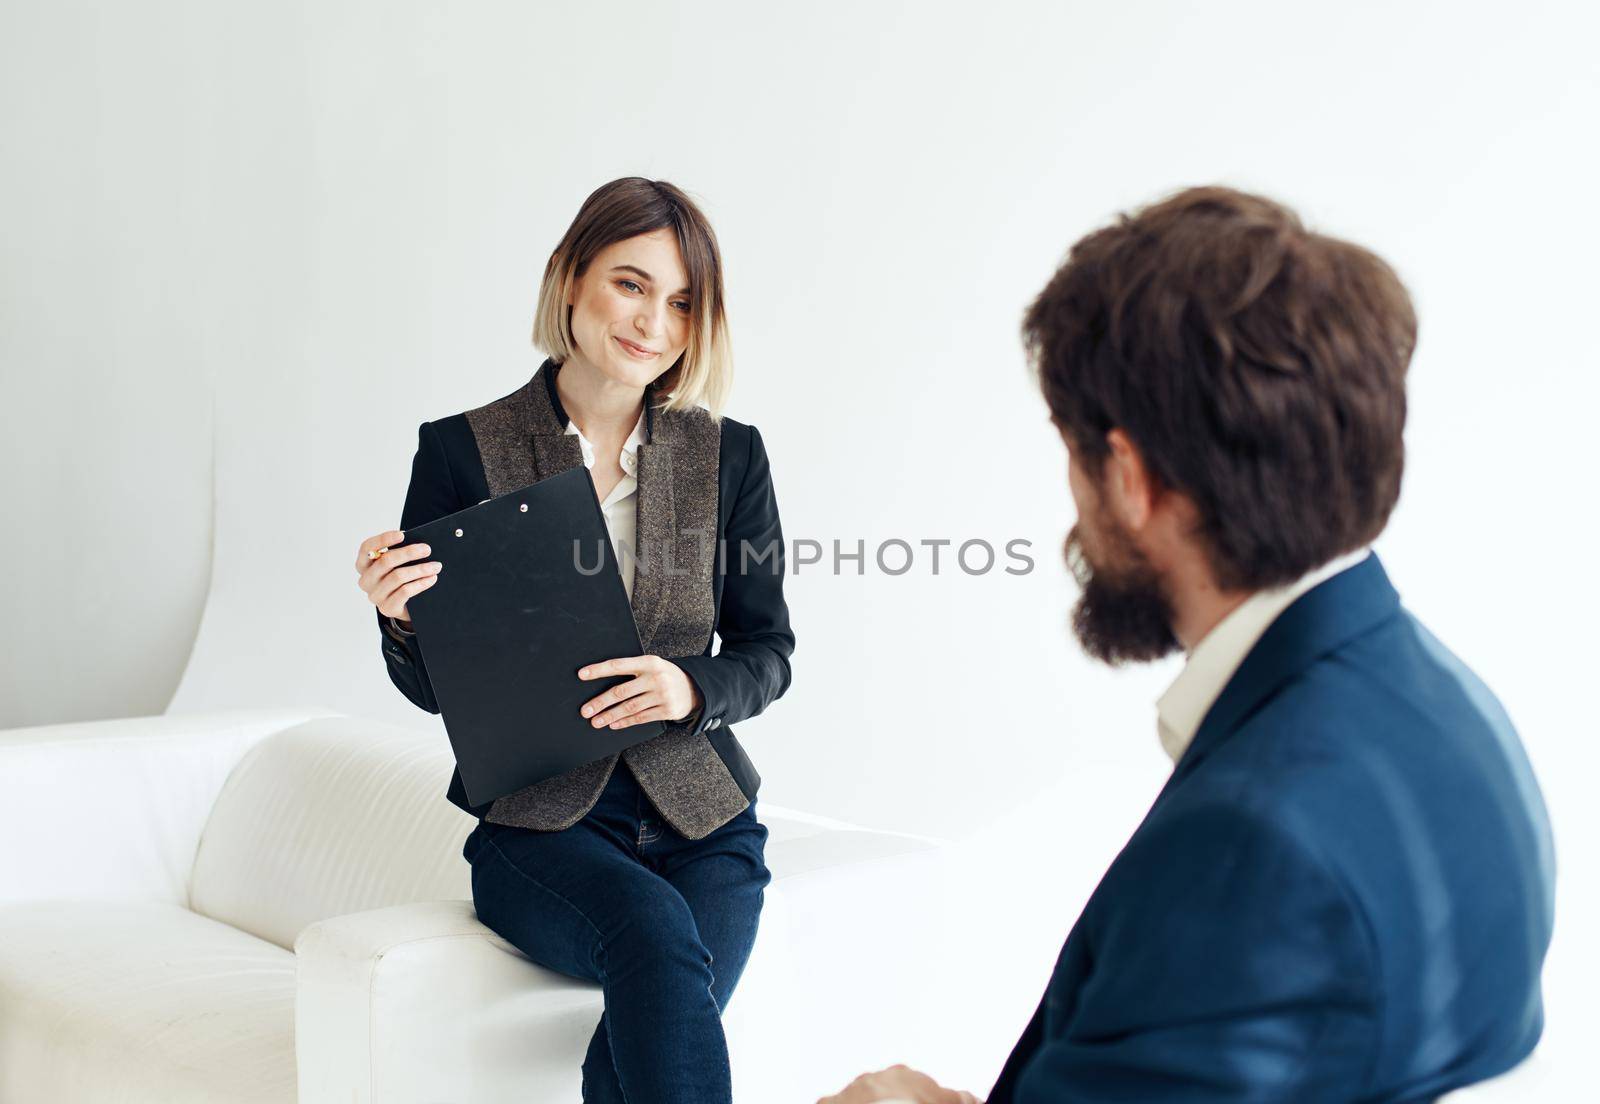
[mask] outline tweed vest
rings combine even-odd
[[[704,411],[650,411],[646,414],[647,440],[637,449],[637,544],[631,606],[644,653],[670,658],[704,653],[714,628],[714,560],[718,537],[720,425]],[[685,838],[700,839],[747,808],[748,800],[705,735],[691,733],[692,723],[668,722],[660,736],[494,800],[484,818],[491,822],[545,831],[561,830],[578,822],[596,803],[620,757],[667,822]],[[476,440],[491,498],[582,465],[579,437],[568,433],[551,400],[546,374],[556,367],[548,359],[523,388],[464,414]],[[658,399],[653,389],[645,395],[647,406]]]

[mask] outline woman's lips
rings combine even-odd
[[[641,347],[636,346],[621,338],[615,338],[618,342],[630,355],[636,359],[646,360],[653,359],[660,354],[656,352],[642,350]]]

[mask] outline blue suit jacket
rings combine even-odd
[[[988,1097],[989,1104],[1062,1104],[1069,1101],[1420,1101],[1510,1068],[1532,1050],[1543,1028],[1539,976],[1552,929],[1554,858],[1544,805],[1512,723],[1489,690],[1406,610],[1375,555],[1306,592],[1274,621],[1228,683],[1145,819],[1099,884],[1061,952],[1042,1002]]]

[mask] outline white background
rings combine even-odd
[[[1549,963],[1547,1052],[1591,1038],[1596,926],[1594,624],[1597,173],[1595,22],[1584,5],[1182,3],[935,4],[527,3],[9,3],[0,30],[3,96],[0,464],[6,501],[0,652],[0,726],[252,704],[314,703],[443,731],[393,690],[351,562],[360,539],[397,523],[418,424],[506,395],[538,367],[527,337],[542,264],[585,196],[606,179],[635,174],[671,180],[701,199],[724,247],[738,376],[730,414],[763,430],[788,538],[868,543],[864,576],[806,567],[787,586],[798,642],[792,691],[739,733],[765,777],[763,799],[878,826],[946,837],[985,857],[964,895],[1002,892],[1019,994],[1035,994],[1078,905],[1166,775],[1151,706],[1176,666],[1113,673],[1082,658],[1065,629],[1072,594],[1057,549],[1072,519],[1063,453],[1026,371],[1017,336],[1021,312],[1074,239],[1124,209],[1192,183],[1224,182],[1288,200],[1315,228],[1367,244],[1396,265],[1419,307],[1404,495],[1378,550],[1409,607],[1496,689],[1522,732],[1556,822],[1560,883],[1557,940]],[[972,577],[923,556],[900,578],[879,572],[869,551],[894,537],[1032,541],[1033,572]],[[992,1040],[1015,1034],[1032,997],[998,1015]],[[995,1056],[949,1059],[976,1087]]]

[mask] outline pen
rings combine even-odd
[[[369,551],[369,560],[375,559],[390,550],[387,546]]]

